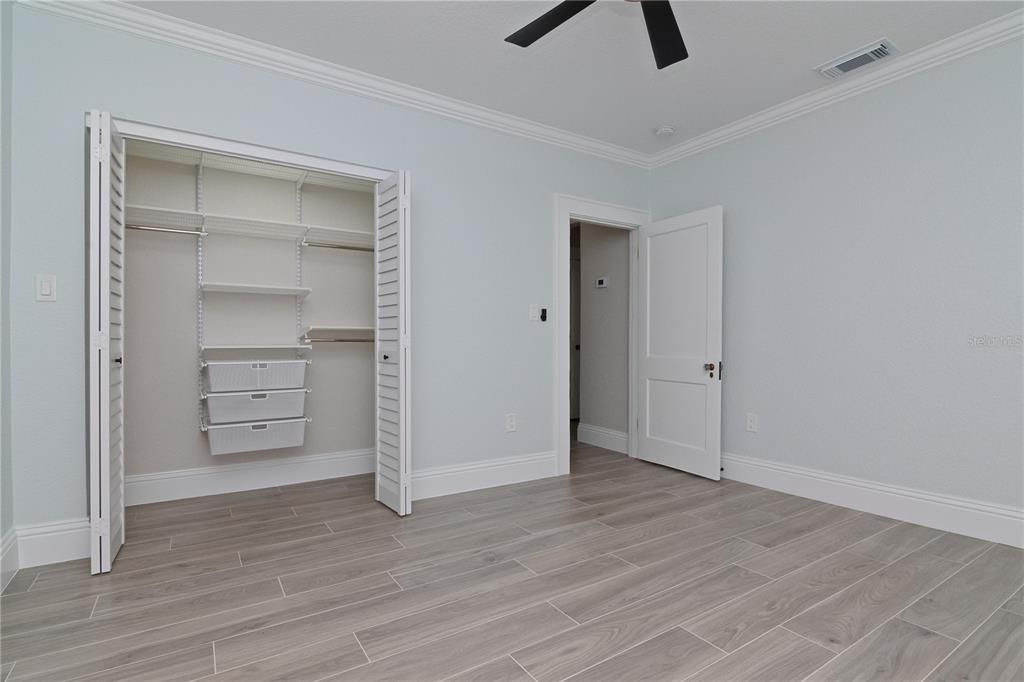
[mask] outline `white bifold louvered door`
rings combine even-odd
[[[107,112],[92,111],[89,118],[90,147],[88,220],[89,228],[89,411],[89,447],[91,546],[91,573],[109,572],[124,541],[124,441],[123,416],[124,396],[123,367],[124,335],[124,206],[125,146]]]
[[[375,255],[376,299],[376,499],[391,508],[401,516],[411,513],[411,465],[409,391],[410,362],[409,357],[409,177],[401,171],[378,183],[376,196]]]

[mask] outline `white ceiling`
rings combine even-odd
[[[143,2],[143,7],[455,98],[646,153],[656,152],[754,113],[829,84],[813,67],[884,36],[906,53],[1020,8],[1020,2],[673,2],[673,7],[691,57],[659,72],[655,67],[639,5],[619,0],[601,1],[525,50],[503,42],[504,37],[554,6],[557,0],[538,2],[228,2],[210,0],[203,2]],[[656,138],[654,128],[670,124],[677,132],[670,139]]]

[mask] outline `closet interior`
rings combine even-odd
[[[371,451],[375,444],[374,263],[376,182],[139,140],[127,140],[125,191],[125,346],[125,466],[128,476],[191,469],[305,454]]]

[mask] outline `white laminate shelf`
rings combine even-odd
[[[205,293],[252,294],[295,296],[299,298],[304,298],[310,294],[312,290],[306,287],[294,287],[270,285],[203,281],[200,288]]]
[[[286,222],[138,205],[127,205],[126,210],[126,224],[163,229],[171,229],[259,238],[299,241],[319,245],[362,250],[374,250],[374,236],[372,232],[300,223]]]

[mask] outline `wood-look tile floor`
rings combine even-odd
[[[373,501],[369,476],[134,507],[128,511],[128,539],[110,575],[90,577],[86,560],[18,572],[0,600],[0,663],[4,680],[93,680],[512,680],[1024,680],[1024,556],[1020,550],[733,482],[712,482],[587,446],[573,452],[573,475],[415,502],[413,515],[401,520]]]

